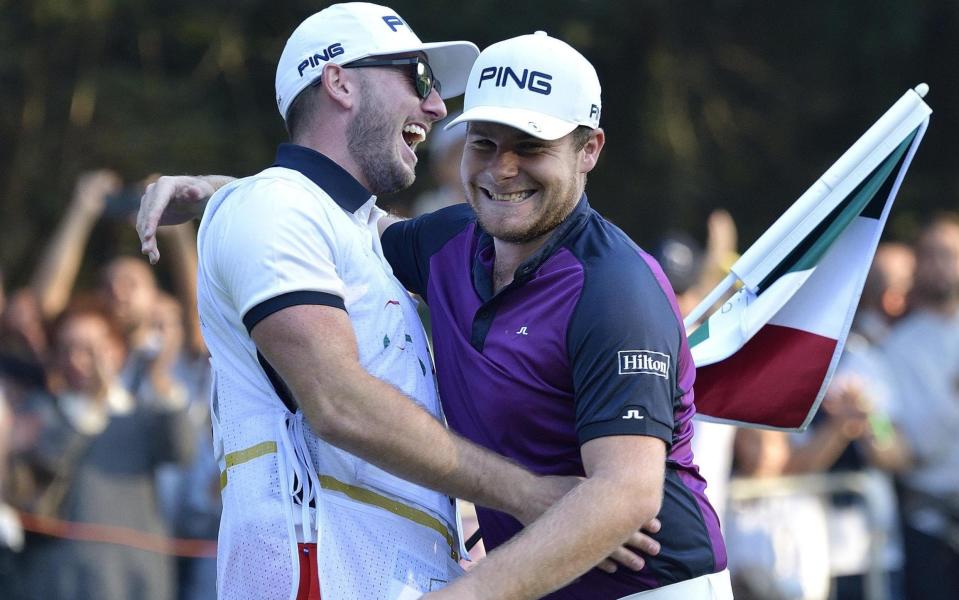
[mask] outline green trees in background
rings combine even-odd
[[[907,236],[920,214],[959,205],[959,175],[952,165],[959,122],[952,107],[959,106],[959,4],[953,1],[819,0],[791,4],[722,0],[679,1],[487,0],[457,3],[435,0],[400,0],[391,3],[423,39],[469,39],[481,46],[540,28],[575,45],[595,64],[604,85],[603,123],[609,140],[600,167],[590,178],[590,201],[643,244],[651,244],[667,228],[683,228],[701,236],[709,209],[726,206],[739,223],[744,241],[752,240],[905,89],[925,80],[932,87],[933,124],[900,197],[892,224],[893,234]],[[39,246],[57,218],[80,171],[103,166],[115,168],[131,182],[155,172],[203,172],[250,173],[267,164],[285,134],[273,100],[274,64],[290,31],[303,18],[326,4],[299,0],[165,0],[0,0],[0,264],[14,281],[26,277]],[[102,225],[90,251],[100,255],[138,250],[132,227],[116,222]],[[414,189],[391,200],[400,206],[415,193]]]

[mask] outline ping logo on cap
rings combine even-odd
[[[314,68],[328,61],[337,56],[342,55],[345,51],[341,43],[333,43],[320,53],[316,53],[304,60],[297,66],[300,77],[303,76],[304,71],[307,67]]]
[[[381,18],[386,24],[393,32],[397,32],[397,27],[406,26],[406,24],[399,16],[395,15],[386,15]]]
[[[511,82],[519,88],[548,96],[552,90],[552,85],[548,82],[553,79],[552,75],[535,70],[523,69],[522,75],[518,75],[514,69],[508,66],[504,67],[490,66],[482,69],[478,82],[477,89],[481,88],[484,82],[493,80],[495,87],[507,87]]]

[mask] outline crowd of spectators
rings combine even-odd
[[[219,476],[210,439],[208,358],[199,333],[195,304],[195,246],[189,225],[165,232],[172,268],[173,294],[161,289],[148,262],[133,255],[112,257],[100,264],[86,264],[86,248],[96,223],[113,208],[122,183],[112,171],[97,171],[81,176],[60,221],[42,249],[28,286],[0,294],[0,543],[0,588],[5,598],[80,598],[207,599],[215,597],[214,546],[219,516]],[[92,289],[80,289],[76,283],[82,268],[99,274]]]
[[[209,407],[209,367],[196,312],[196,257],[192,224],[167,229],[161,242],[172,275],[170,290],[161,289],[149,264],[132,254],[89,265],[85,250],[94,227],[121,188],[119,177],[105,170],[82,175],[57,227],[45,243],[28,286],[5,290],[0,272],[0,588],[10,600],[74,598],[192,600],[215,598],[214,546],[219,516],[219,470],[212,454]],[[959,218],[942,214],[931,221],[914,244],[880,244],[840,365],[817,417],[807,432],[795,434],[697,422],[696,458],[707,477],[712,502],[722,514],[737,598],[869,600],[959,598],[959,397]],[[709,217],[707,242],[702,248],[686,233],[672,233],[651,247],[673,283],[683,311],[689,311],[724,275],[736,255],[736,227],[730,215],[719,210]],[[92,289],[77,288],[80,270],[100,273]],[[424,197],[424,205],[447,204],[448,190]]]
[[[844,351],[821,406],[809,429],[801,433],[735,428],[703,422],[696,424],[695,460],[706,473],[711,502],[721,511],[736,597],[743,600],[933,600],[959,597],[959,435],[959,298],[959,216],[947,212],[931,218],[913,244],[881,242],[865,284]],[[672,235],[657,246],[660,261],[673,283],[683,310],[689,312],[725,271],[735,254],[735,226],[726,214],[712,214],[706,251],[684,234]]]

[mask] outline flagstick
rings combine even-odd
[[[684,326],[687,331],[714,305],[734,286],[737,280],[735,273],[731,272],[687,315],[684,321]]]

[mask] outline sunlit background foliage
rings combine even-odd
[[[932,125],[898,202],[888,235],[907,239],[926,213],[959,206],[956,140],[959,129],[959,3],[954,0],[810,0],[795,3],[736,0],[539,0],[474,0],[468,1],[398,0],[392,4],[424,40],[469,39],[480,46],[541,28],[573,44],[595,64],[604,87],[603,125],[608,135],[606,150],[589,183],[590,202],[646,246],[670,229],[684,229],[701,238],[709,209],[726,206],[739,224],[744,243],[752,240],[906,89],[924,81],[931,85]],[[299,0],[0,0],[0,263],[11,283],[23,280],[71,192],[76,176],[86,168],[113,167],[131,183],[154,172],[250,174],[269,164],[285,134],[273,100],[274,67],[286,38],[298,22],[326,4]],[[137,250],[133,228],[115,221],[99,225],[90,251],[99,256]],[[383,201],[402,210],[415,190]]]

